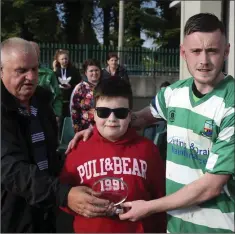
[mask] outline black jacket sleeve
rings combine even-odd
[[[16,133],[17,130],[8,124],[7,127],[2,124],[1,145],[1,180],[2,188],[8,191],[17,196],[23,197],[30,205],[40,207],[44,207],[46,208],[55,205],[65,205],[67,201],[67,197],[68,193],[72,186],[63,184],[61,184],[56,177],[51,176],[46,172],[40,171],[36,165],[29,162],[22,151],[22,147]]]

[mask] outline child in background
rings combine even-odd
[[[98,84],[94,91],[95,109],[94,118],[96,123],[91,137],[87,142],[80,141],[77,147],[70,152],[67,157],[60,177],[60,181],[69,183],[73,185],[81,185],[91,187],[99,179],[106,177],[116,177],[122,179],[128,186],[128,196],[126,201],[137,200],[149,200],[159,198],[165,195],[165,169],[157,147],[149,140],[138,135],[135,130],[129,127],[131,119],[131,112],[133,99],[130,85],[122,79],[107,79]],[[166,220],[165,213],[160,213],[135,222],[127,221],[121,221],[117,215],[101,217],[86,217],[72,212],[68,208],[64,207],[62,209],[75,215],[73,226],[75,233],[84,233],[88,232],[93,233],[143,233],[147,232],[152,233],[160,232],[162,233],[166,232]]]

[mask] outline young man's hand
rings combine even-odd
[[[92,189],[88,187],[84,186],[76,186],[78,187],[74,187],[69,191],[68,198],[68,207],[76,213],[88,218],[100,216],[106,216],[107,212],[110,208],[110,202],[107,200],[101,199],[94,196],[92,196]]]
[[[85,140],[89,139],[93,132],[93,127],[88,127],[90,128],[77,132],[72,140],[70,141],[66,151],[65,154],[67,154],[75,147],[76,147],[77,144],[79,140],[83,139],[83,141],[87,141]]]
[[[134,222],[138,220],[148,216],[150,215],[151,207],[150,208],[148,202],[142,200],[136,200],[138,201],[126,202],[121,205],[125,210],[127,211],[122,214],[119,214],[120,221],[121,220],[129,220]]]

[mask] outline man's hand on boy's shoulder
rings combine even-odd
[[[79,140],[83,139],[83,141],[87,141],[89,139],[93,132],[93,127],[88,127],[90,128],[77,132],[72,140],[70,141],[66,151],[65,154],[67,154],[74,148],[75,148]]]

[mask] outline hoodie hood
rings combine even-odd
[[[93,132],[93,136],[94,140],[105,142],[117,145],[123,145],[131,143],[133,143],[133,141],[137,141],[139,138],[139,136],[134,128],[128,128],[126,133],[118,140],[114,142],[110,141],[102,136],[101,135],[98,130],[96,126],[94,126]]]

